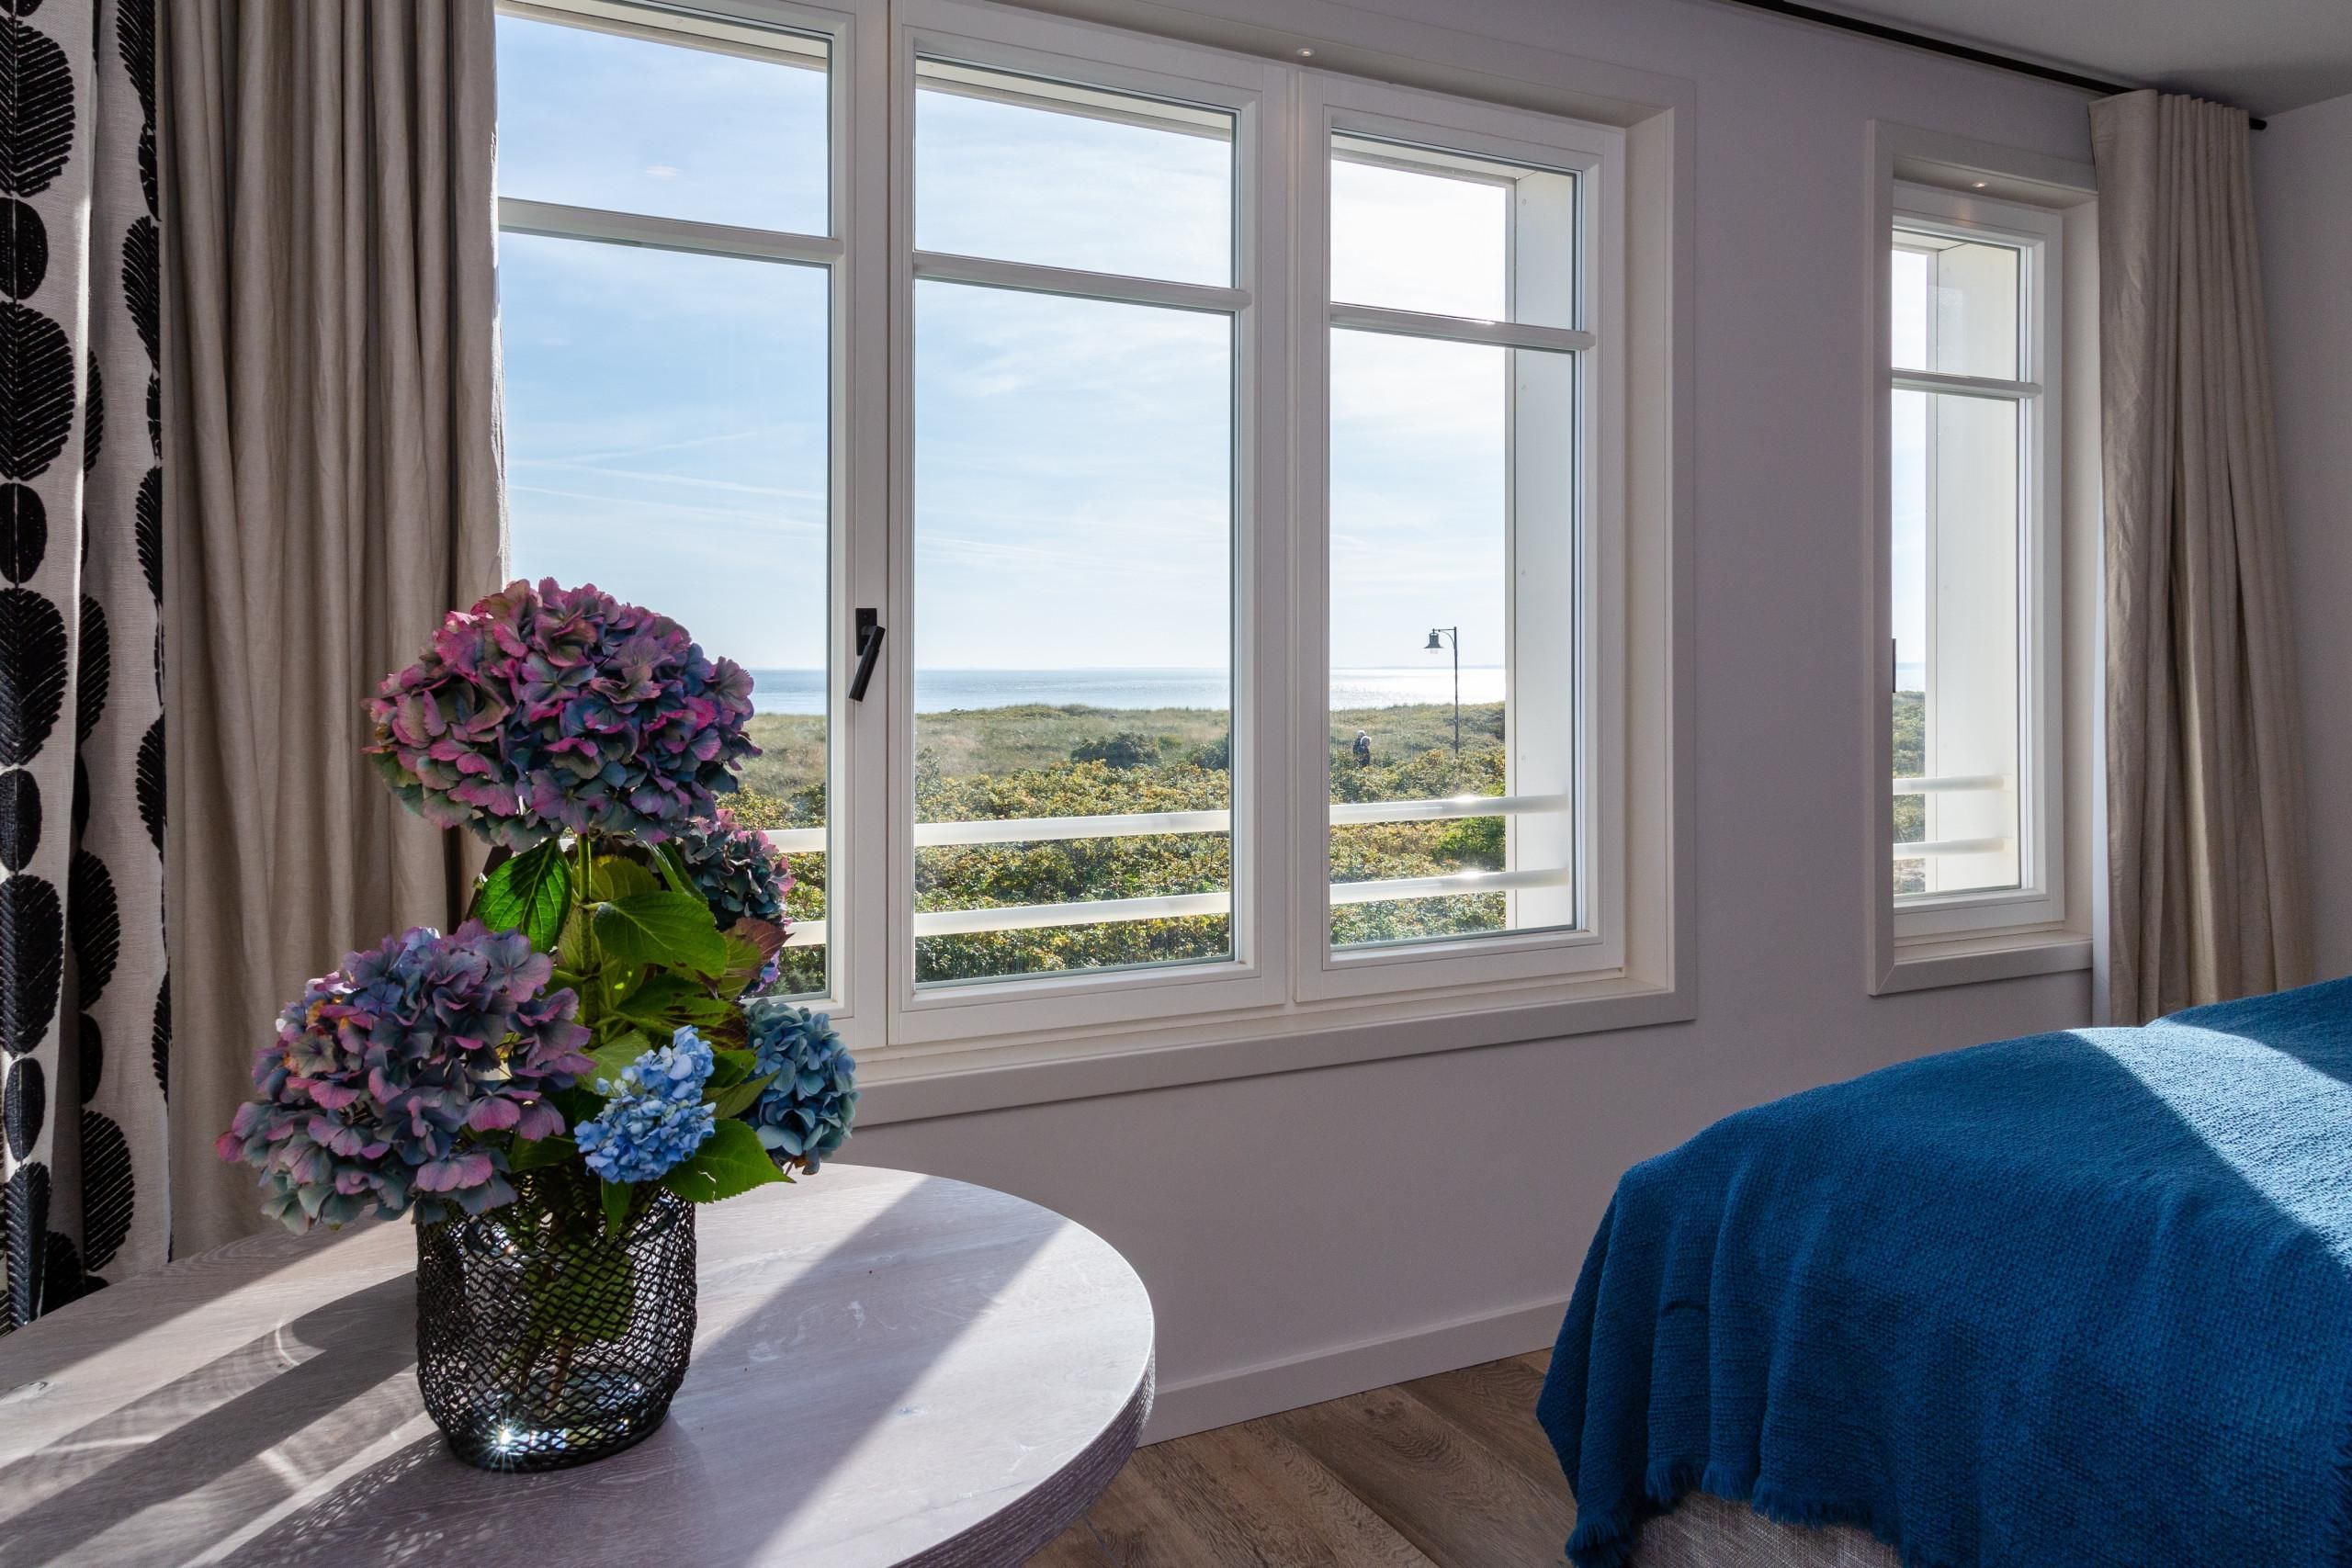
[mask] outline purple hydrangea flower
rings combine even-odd
[[[616,1081],[598,1079],[595,1090],[609,1097],[605,1109],[575,1130],[574,1136],[588,1168],[606,1182],[633,1183],[656,1180],[692,1156],[715,1132],[715,1110],[702,1096],[716,1064],[713,1052],[690,1025],[676,1029],[671,1044],[643,1052]]]
[[[825,1015],[776,999],[755,999],[743,1006],[756,1063],[753,1076],[776,1075],[748,1115],[763,1146],[811,1173],[849,1137],[859,1096],[854,1082],[855,1063]]]
[[[220,1157],[259,1168],[265,1212],[299,1232],[318,1222],[334,1228],[370,1211],[393,1217],[413,1207],[424,1224],[447,1217],[451,1205],[475,1214],[514,1201],[503,1150],[469,1134],[506,1133],[529,1141],[563,1132],[563,1118],[548,1097],[594,1067],[582,1052],[590,1032],[576,1022],[577,997],[569,988],[543,994],[553,966],[519,931],[493,932],[473,920],[447,937],[424,926],[346,957],[343,968],[314,980],[280,1018],[277,1039],[257,1055],[253,1076],[258,1091],[215,1145]]]
[[[377,739],[367,750],[391,787],[412,807],[440,826],[466,825],[487,841],[525,849],[560,829],[632,835],[652,844],[715,809],[717,795],[735,790],[734,767],[758,752],[744,730],[752,711],[751,675],[729,659],[710,660],[675,622],[587,586],[565,590],[548,578],[535,589],[521,581],[447,618],[418,662],[388,677],[368,705]]]
[[[709,905],[721,931],[747,918],[787,927],[784,898],[794,885],[785,856],[771,846],[763,831],[741,825],[723,807],[708,818],[686,823],[675,835],[676,845],[695,886]]]

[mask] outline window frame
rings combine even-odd
[[[702,17],[824,34],[832,39],[833,544],[830,590],[829,1008],[860,1055],[873,1120],[1638,1026],[1695,1016],[1690,589],[1692,265],[1689,96],[1661,79],[1661,106],[1632,131],[1601,122],[1618,102],[1530,75],[1516,93],[1524,108],[1324,73],[1280,60],[970,0],[501,0],[500,8],[553,22],[616,9],[650,18],[653,37]],[[910,466],[913,59],[926,39],[969,63],[1162,94],[1204,101],[1201,82],[1254,93],[1254,152],[1237,159],[1236,276],[1257,329],[1237,333],[1234,750],[1235,962],[960,983],[916,993],[912,959],[913,711]],[[1609,537],[1591,546],[1584,672],[1610,739],[1580,750],[1586,801],[1607,804],[1609,828],[1591,821],[1579,867],[1611,867],[1613,943],[1547,931],[1369,952],[1329,987],[1306,975],[1327,945],[1326,750],[1302,773],[1296,739],[1328,706],[1321,470],[1310,496],[1295,485],[1309,426],[1319,454],[1326,408],[1292,385],[1301,333],[1314,331],[1319,364],[1327,312],[1302,290],[1301,231],[1324,220],[1295,177],[1308,136],[1306,100],[1316,94],[1406,106],[1400,120],[1451,128],[1439,145],[1491,134],[1494,157],[1559,167],[1564,140],[1598,161],[1584,177],[1585,327],[1617,341],[1599,393],[1579,398],[1589,519],[1609,519]],[[880,606],[890,633],[869,703],[847,703],[846,629],[854,605]],[[1253,286],[1242,235],[1254,221],[1260,255]],[[1624,262],[1648,257],[1634,306]],[[1303,606],[1315,612],[1311,638],[1295,622]]]
[[[878,36],[882,0],[851,0],[853,10],[780,0],[698,0],[691,9],[654,0],[498,0],[497,14],[678,46],[679,35],[708,35],[718,28],[796,35],[825,40],[828,85],[827,232],[818,235],[497,196],[497,231],[820,267],[827,275],[828,319],[827,767],[826,902],[827,991],[803,999],[848,1025],[881,1016],[880,975],[862,956],[874,952],[888,912],[859,869],[882,863],[878,814],[851,807],[882,773],[876,727],[846,698],[850,666],[838,653],[851,604],[876,603],[888,571],[881,539],[852,524],[883,486],[880,446],[880,294],[862,260],[883,249],[876,159],[858,156],[860,126],[879,108],[861,58]],[[756,53],[757,41],[731,39]]]
[[[1888,360],[1886,396],[1897,390],[1987,398],[2017,406],[2020,423],[2018,501],[2019,521],[2018,886],[1939,894],[1894,895],[1897,941],[2045,925],[2063,919],[2066,908],[2064,848],[2064,764],[2059,733],[2063,586],[2060,521],[2064,504],[2056,441],[2064,416],[2063,320],[2055,280],[2063,276],[2063,228],[2057,214],[1900,181],[1895,187],[1894,230],[2013,246],[2018,254],[2019,375],[2013,380],[1898,368]],[[1891,462],[1885,526],[1892,528]]]
[[[2086,752],[2082,727],[2098,709],[2095,650],[2079,625],[2081,586],[2098,578],[2096,505],[2086,510],[2078,468],[2098,460],[2081,428],[2083,407],[2096,408],[2094,321],[2075,319],[2084,305],[2067,253],[2095,215],[2096,181],[2088,166],[1886,122],[1871,123],[1867,275],[1873,318],[1867,366],[1871,401],[1868,502],[1870,601],[1865,661],[1869,900],[1866,988],[1874,995],[2091,966],[2094,879],[2085,876],[2086,840],[2095,840],[2096,807],[2082,796],[2097,759]],[[1894,894],[1892,795],[1892,430],[1894,390],[1905,383],[1922,390],[2033,389],[2019,463],[2019,886],[1907,899]],[[2021,355],[2015,383],[1894,367],[1890,252],[1897,228],[1983,239],[2020,248]]]
[[[888,949],[889,1046],[937,1046],[972,1039],[1169,1020],[1279,1002],[1288,959],[1277,908],[1269,801],[1282,787],[1262,739],[1283,697],[1251,677],[1283,644],[1268,590],[1287,491],[1281,276],[1289,229],[1280,200],[1283,135],[1267,133],[1270,105],[1277,119],[1286,86],[1280,65],[1099,27],[953,0],[899,0],[893,13],[891,165],[893,307],[890,536],[890,626],[903,629],[888,672],[891,694],[890,930]],[[925,278],[1229,313],[1233,325],[1231,956],[1221,961],[1021,976],[924,987],[916,980],[916,738],[911,649],[915,644],[914,426],[915,283]],[[1221,107],[1235,114],[1233,285],[1225,288],[922,252],[914,248],[916,64],[924,58]]]
[[[1292,764],[1300,787],[1293,826],[1297,998],[1303,1002],[1368,999],[1442,987],[1558,987],[1623,975],[1625,967],[1623,761],[1626,751],[1622,605],[1624,600],[1623,380],[1622,285],[1624,132],[1609,128],[1319,72],[1299,73],[1296,286],[1298,592],[1293,615],[1297,632],[1297,743]],[[1576,532],[1582,555],[1573,590],[1577,604],[1572,829],[1577,923],[1573,927],[1336,949],[1330,942],[1329,683],[1330,484],[1329,333],[1338,329],[1383,331],[1449,341],[1575,353]],[[1331,299],[1329,149],[1333,135],[1358,135],[1575,175],[1576,326],[1489,323]],[[1519,527],[1514,480],[1506,538]],[[1517,666],[1506,663],[1507,691]]]

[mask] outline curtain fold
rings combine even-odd
[[[2142,1021],[2180,1007],[2296,985],[2308,977],[2309,949],[2302,784],[2268,361],[2257,261],[2245,114],[2191,98],[2143,90],[2094,103],[2091,112],[2099,188],[2103,465],[2105,516],[2111,1018],[2119,1024]]]
[[[349,949],[415,923],[449,924],[479,859],[469,841],[405,813],[359,752],[368,737],[360,705],[383,674],[408,661],[446,614],[501,582],[503,534],[494,323],[494,17],[490,0],[170,0],[163,31],[164,238],[164,424],[175,468],[165,510],[172,629],[171,924],[176,976],[171,1077],[175,1246],[184,1252],[234,1237],[259,1224],[250,1172],[217,1162],[211,1144],[249,1090],[251,1063],[278,1009]]]
[[[164,929],[162,645],[157,512],[162,478],[157,432],[153,0],[0,0],[0,1333],[165,1257],[169,1212],[164,1086],[169,1010]]]

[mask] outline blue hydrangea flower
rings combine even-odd
[[[763,1147],[808,1171],[817,1171],[823,1158],[831,1157],[850,1135],[859,1093],[854,1085],[855,1065],[826,1016],[777,999],[755,999],[744,1004],[751,1043],[756,1057],[755,1076],[776,1075],[748,1115]]]
[[[722,931],[745,918],[789,927],[785,913],[785,897],[794,885],[784,856],[773,848],[763,831],[739,824],[730,812],[721,807],[712,815],[687,822],[673,838],[697,890],[703,895]]]
[[[603,1111],[576,1128],[575,1140],[589,1168],[604,1180],[621,1184],[655,1181],[692,1156],[715,1132],[715,1111],[702,1098],[715,1064],[712,1050],[690,1025],[677,1029],[670,1044],[644,1052],[616,1080],[599,1079],[594,1088],[609,1099]]]

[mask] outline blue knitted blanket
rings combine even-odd
[[[1590,1247],[1538,1407],[1580,1505],[1568,1554],[1583,1568],[1622,1564],[1640,1523],[1697,1488],[1788,1523],[1865,1527],[1917,1568],[2347,1564],[2352,1553],[2352,979],[2184,1012],[2144,1028],[2048,1033],[1921,1059],[1743,1112],[1626,1173]]]

